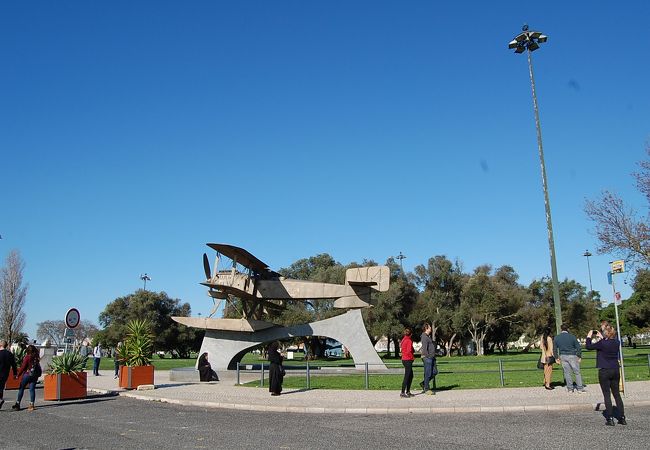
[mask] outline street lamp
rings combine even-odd
[[[515,53],[520,54],[527,50],[527,55],[532,92],[535,122],[537,133],[537,141],[541,167],[542,183],[544,198],[551,265],[551,270],[556,326],[556,330],[559,335],[560,331],[560,326],[562,322],[559,289],[554,243],[550,205],[542,142],[541,128],[535,86],[531,54],[541,46],[538,45],[547,41],[547,36],[537,31],[530,31],[528,25],[524,25],[521,33],[514,38],[509,44],[508,48],[514,49]]]
[[[592,281],[590,268],[589,257],[593,255],[587,249],[583,255],[584,256],[586,257],[587,261],[589,278],[590,288],[590,292],[594,291],[593,290],[592,285]]]
[[[146,285],[147,281],[150,281],[151,279],[147,274],[147,273],[140,275],[140,279],[143,280],[144,284],[144,286],[143,290],[146,291]]]
[[[395,258],[399,260],[400,264],[400,275],[403,276],[403,266],[402,262],[406,257],[407,256],[403,255],[401,251],[400,251],[399,255]]]

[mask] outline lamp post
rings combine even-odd
[[[524,25],[521,33],[514,38],[509,44],[509,49],[514,49],[515,53],[520,54],[527,50],[527,57],[529,69],[529,74],[531,83],[534,114],[537,136],[538,149],[540,160],[546,217],[551,269],[552,283],[554,304],[556,325],[556,330],[559,335],[560,331],[560,326],[562,322],[559,289],[553,233],[550,204],[548,191],[546,171],[543,151],[541,130],[532,63],[531,54],[541,46],[538,45],[547,41],[547,36],[537,31],[529,31],[528,25]]]
[[[140,276],[140,279],[143,280],[144,284],[143,290],[146,291],[146,285],[147,281],[150,281],[151,279],[147,274],[147,273],[144,274]]]
[[[590,268],[589,257],[593,255],[587,249],[583,255],[584,256],[586,257],[588,268],[589,280],[590,292],[593,292],[592,283],[591,273]]]
[[[402,262],[406,257],[407,256],[403,255],[401,251],[400,251],[399,255],[395,258],[399,260],[400,264],[400,275],[403,276],[403,266]]]

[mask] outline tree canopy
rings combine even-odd
[[[108,304],[104,310],[99,316],[99,322],[105,328],[95,337],[108,346],[115,346],[127,336],[127,324],[134,319],[147,320],[152,324],[154,337],[153,351],[171,352],[174,357],[188,358],[190,351],[198,351],[203,334],[199,330],[181,325],[171,319],[172,316],[190,316],[191,310],[189,303],[180,303],[180,299],[172,299],[164,292],[158,292],[146,291],[141,289],[132,294],[118,298]]]

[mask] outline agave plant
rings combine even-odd
[[[58,356],[53,356],[49,364],[47,372],[51,374],[72,374],[84,371],[87,359],[88,358],[77,353],[65,353]]]
[[[118,359],[128,366],[145,366],[150,365],[150,359],[152,354],[153,344],[153,336],[150,322],[146,320],[139,320],[135,319],[127,324],[127,337],[122,345],[118,350]]]
[[[14,357],[16,362],[20,365],[24,358],[26,354],[26,348],[24,348],[20,346],[19,346],[15,349],[14,353]]]

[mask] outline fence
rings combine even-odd
[[[492,374],[498,377],[500,387],[505,387],[508,374],[524,372],[531,372],[540,373],[536,366],[538,358],[521,360],[494,359],[483,361],[441,361],[437,362],[438,370],[438,375],[465,375]],[[371,375],[401,374],[402,363],[385,363],[389,370],[373,369],[373,364],[366,363],[356,364],[363,365],[364,389],[370,389],[370,381]],[[302,373],[305,378],[305,389],[311,389],[312,370],[319,370],[323,367],[332,369],[337,367],[324,366],[306,361],[304,366],[293,365],[284,367],[292,377],[298,377]],[[240,375],[242,370],[249,373],[259,372],[259,386],[263,387],[265,383],[265,375],[268,370],[269,365],[264,363],[250,364],[243,364],[237,363],[236,372],[236,381],[238,385],[242,384]],[[643,356],[626,359],[625,368],[648,366],[648,374],[650,378],[650,354],[646,354],[647,362],[643,362]],[[595,358],[582,358],[582,370],[595,369]],[[456,367],[465,365],[475,367],[471,370],[445,370],[445,366],[451,364]],[[348,376],[359,376],[359,371],[349,368]],[[343,375],[340,373],[319,373],[319,376]],[[414,370],[424,367],[420,364],[414,364]],[[487,368],[476,369],[477,364]],[[634,363],[637,359],[642,362]],[[525,366],[518,368],[512,366]],[[593,365],[588,364],[593,361]]]

